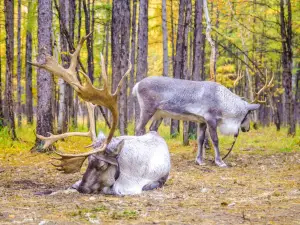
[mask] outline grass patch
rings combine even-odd
[[[113,212],[111,218],[115,220],[128,219],[130,220],[137,219],[139,214],[138,213],[137,211],[131,210],[125,210],[121,212]]]

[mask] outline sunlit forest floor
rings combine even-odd
[[[85,195],[64,190],[82,177],[80,173],[68,175],[56,171],[50,163],[51,154],[31,154],[30,150],[35,140],[33,127],[26,126],[17,130],[19,141],[10,141],[6,131],[0,132],[0,224],[300,224],[300,132],[294,138],[286,136],[286,129],[277,132],[275,127],[262,128],[241,134],[233,151],[226,161],[229,168],[218,168],[213,163],[213,151],[209,150],[206,155],[207,166],[198,166],[193,163],[196,153],[196,141],[191,141],[190,146],[181,146],[181,138],[169,139],[169,127],[160,127],[160,134],[167,140],[171,154],[172,168],[169,179],[163,188],[146,192],[138,196],[124,196]],[[76,137],[56,144],[57,149],[72,152],[87,150],[83,147],[91,143],[89,139]],[[221,137],[222,156],[226,153],[233,139],[232,137]],[[47,190],[58,191],[54,194],[48,195],[36,195],[37,192],[42,192]]]

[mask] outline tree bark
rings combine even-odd
[[[37,69],[37,90],[38,94],[37,109],[37,126],[36,130],[38,135],[39,134],[47,137],[48,133],[46,132],[53,132],[53,126],[52,103],[53,82],[53,78],[50,73],[43,69]],[[38,62],[40,63],[45,60],[45,53],[50,54],[51,56],[52,48],[52,43],[51,39],[52,33],[52,0],[39,0],[38,3]],[[31,150],[41,151],[41,147],[43,144],[41,140],[37,138],[36,140],[35,147]]]
[[[13,97],[13,85],[12,81],[13,77],[13,73],[14,51],[14,29],[13,31],[14,25],[14,1],[12,0],[6,0],[4,1],[5,11],[5,17],[6,39],[6,74],[5,97],[5,101],[4,110],[6,117],[7,125],[8,123],[11,138],[14,140],[16,139],[15,124],[14,112]]]
[[[66,29],[70,35],[69,28],[70,21],[69,14],[70,11],[69,6],[69,1],[61,0],[60,1],[59,6],[60,16],[59,20],[60,24],[60,46],[62,66],[65,68],[69,68],[70,59],[68,55],[69,50],[67,40],[64,34],[64,29]],[[58,81],[59,87],[59,105],[58,116],[57,133],[61,134],[67,132],[68,128],[68,115],[69,95],[71,87],[62,79],[60,77]]]
[[[295,120],[298,120],[299,125],[300,123],[300,63],[297,64],[296,81],[296,85],[295,89],[296,87],[295,98]]]
[[[202,35],[203,29],[203,0],[196,0],[195,3],[195,10],[194,31],[194,46],[193,50],[194,54],[193,61],[193,72],[192,74],[193,80],[197,81],[201,81],[202,80],[202,76],[201,75],[203,72],[204,59],[202,57],[202,52],[204,51],[203,34]]]
[[[121,39],[121,50],[120,67],[121,77],[127,71],[128,67],[129,54],[130,32],[130,1],[128,0],[122,0],[122,18]],[[123,135],[127,135],[128,133],[128,129],[127,131],[128,126],[127,111],[127,89],[128,83],[127,78],[125,78],[123,84],[120,94],[120,119],[119,124],[120,134]]]
[[[20,127],[22,122],[22,112],[21,97],[22,93],[21,82],[21,69],[22,65],[21,56],[21,0],[18,0],[18,12],[17,31],[17,119],[18,127]]]
[[[296,130],[294,112],[293,96],[292,87],[292,59],[293,55],[292,48],[292,19],[291,4],[290,0],[280,0],[280,21],[281,27],[280,27],[282,42],[282,59],[283,75],[282,73],[283,79],[283,86],[285,90],[285,106],[287,113],[287,117],[288,135],[295,135]],[[286,15],[285,9],[287,6],[287,19],[285,13]]]
[[[94,78],[94,64],[93,45],[93,32],[88,38],[86,41],[86,44],[88,52],[87,65],[88,63],[88,75],[92,82],[93,84]],[[88,0],[88,4],[87,5],[86,0],[83,0],[83,7],[85,15],[85,25],[86,35],[87,35],[94,30],[94,29],[93,25],[94,17],[92,13],[92,18],[91,20],[90,5],[90,0]],[[94,0],[93,1],[93,6],[94,4]]]
[[[177,38],[176,47],[175,64],[173,70],[173,77],[179,79],[180,79],[183,73],[183,58],[184,38],[184,32],[185,14],[185,10],[186,0],[180,0],[178,21],[178,25]],[[171,122],[171,128],[170,133],[171,137],[176,137],[179,133],[180,132],[179,121],[177,120],[172,119]]]
[[[148,56],[148,0],[140,0],[139,11],[138,35],[137,59],[137,67],[136,82],[138,82],[147,76],[148,68],[147,58]],[[139,119],[140,115],[140,110],[138,106],[138,102],[136,100],[135,105],[135,109],[136,109],[135,114],[136,126]]]
[[[26,75],[25,73],[26,79],[26,108],[27,124],[33,124],[33,103],[32,84],[32,65],[28,63],[27,63],[26,68]],[[32,61],[32,33],[28,31],[27,30],[26,39],[26,62],[30,62]]]
[[[75,0],[69,0],[69,33],[72,44],[75,40],[75,22],[76,14],[76,4]],[[68,98],[68,108],[69,114],[68,112],[69,118],[69,123],[72,127],[76,127],[75,120],[75,115],[74,96],[74,92],[73,88],[70,87],[69,89]],[[71,50],[69,47],[69,51]]]
[[[186,0],[186,10],[185,14],[184,33],[183,60],[182,64],[183,66],[183,76],[182,78],[187,80],[191,79],[189,70],[188,49],[189,46],[188,41],[189,25],[191,21],[191,11],[192,9],[191,0]],[[184,121],[183,124],[183,145],[189,145],[189,123],[188,121]]]
[[[168,56],[168,38],[167,23],[167,19],[166,4],[166,0],[162,0],[162,22],[163,40],[163,76],[168,76],[169,67]]]
[[[203,0],[203,4],[205,15],[207,25],[206,30],[206,37],[209,42],[211,46],[210,66],[210,80],[215,81],[216,81],[215,73],[216,67],[215,69],[216,59],[216,45],[214,41],[212,40],[211,35],[211,23],[208,10],[207,1],[208,0]]]
[[[195,3],[195,7],[194,28],[193,50],[192,64],[193,62],[192,69],[192,79],[196,81],[201,81],[205,79],[204,76],[204,63],[205,59],[204,58],[205,54],[204,50],[205,40],[205,36],[203,33],[203,0],[196,0]],[[189,134],[191,134],[195,136],[197,136],[197,127],[196,123],[192,122],[189,122]]]
[[[134,98],[131,93],[132,93],[135,82],[135,76],[134,78],[135,72],[135,67],[136,47],[136,18],[137,4],[137,0],[133,0],[133,4],[132,8],[133,8],[132,12],[131,27],[132,32],[131,37],[131,53],[130,55],[131,59],[132,69],[130,72],[129,87],[130,91],[128,105],[128,117],[129,121],[132,121],[134,114]]]
[[[0,47],[0,131],[3,128],[4,124],[4,117],[3,108],[2,93],[2,56],[1,58],[2,54],[1,45]],[[2,33],[1,31],[2,31],[0,28],[0,35],[1,37]]]

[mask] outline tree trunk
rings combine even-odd
[[[201,81],[202,79],[201,75],[202,71],[202,65],[204,64],[204,60],[202,57],[202,53],[204,49],[203,36],[202,32],[203,30],[203,22],[202,24],[203,18],[203,0],[196,0],[195,5],[195,10],[194,31],[194,46],[193,50],[194,54],[193,61],[193,72],[192,74],[193,80],[197,81]]]
[[[211,46],[210,66],[210,80],[215,81],[216,81],[215,73],[216,67],[215,69],[216,59],[216,45],[214,41],[212,39],[210,34],[212,29],[211,28],[211,23],[208,10],[207,1],[208,0],[203,0],[203,6],[205,14],[206,21],[207,25],[206,30],[206,37],[209,42]]]
[[[64,68],[68,68],[70,61],[70,60],[67,54],[69,52],[68,45],[66,38],[64,34],[64,29],[68,30],[69,33],[69,1],[60,0],[59,6],[60,16],[60,48],[62,65]],[[68,87],[69,85],[61,78],[60,77],[58,81],[59,87],[59,103],[57,131],[59,134],[67,132],[68,128],[68,96],[70,87]]]
[[[6,74],[5,97],[5,101],[4,110],[6,117],[6,124],[8,124],[11,138],[14,140],[16,139],[15,126],[14,112],[13,97],[13,83],[12,81],[13,77],[13,73],[14,51],[14,29],[13,31],[14,25],[14,4],[13,0],[5,0],[4,4],[5,6],[5,17],[6,39]]]
[[[135,76],[134,78],[135,71],[135,67],[136,47],[136,18],[137,4],[137,0],[133,0],[133,4],[132,8],[133,8],[132,12],[131,27],[132,32],[131,37],[131,55],[130,53],[132,68],[130,72],[129,89],[130,91],[128,105],[128,118],[131,122],[132,121],[134,114],[134,98],[131,93],[132,93],[135,82]]]
[[[205,79],[203,79],[204,69],[204,44],[205,39],[202,37],[205,37],[202,32],[203,30],[203,0],[196,0],[195,3],[195,8],[194,29],[193,50],[192,64],[193,62],[192,69],[192,79],[196,81],[200,81]],[[189,133],[192,135],[197,136],[197,126],[195,122],[190,122],[189,125]]]
[[[50,73],[43,69],[37,69],[37,90],[38,94],[37,109],[37,126],[36,130],[39,135],[48,136],[48,132],[53,132],[53,126],[52,103],[53,82],[53,78]],[[44,62],[45,58],[43,53],[48,52],[46,53],[51,54],[52,50],[52,43],[51,39],[52,33],[52,0],[39,0],[38,3],[38,63]],[[36,141],[35,146],[32,150],[42,151],[40,148],[43,144],[41,140],[37,138]]]
[[[188,80],[190,79],[188,53],[188,48],[189,46],[188,41],[189,25],[191,21],[191,11],[192,9],[191,0],[186,0],[186,10],[185,14],[184,33],[184,37],[183,56],[183,63],[182,61],[183,69],[183,77],[181,78]],[[188,121],[184,121],[183,124],[183,145],[189,145],[189,123]]]
[[[140,0],[139,11],[138,35],[137,63],[137,67],[136,82],[138,82],[147,76],[148,68],[147,58],[148,56],[148,0]],[[140,110],[138,106],[138,102],[136,100],[135,107],[136,111],[135,112],[135,116],[136,124],[139,119],[140,115]]]
[[[121,75],[125,74],[128,68],[129,53],[130,47],[129,49],[130,37],[130,1],[128,0],[122,0],[122,19],[121,40],[121,48],[120,69]],[[127,126],[128,128],[127,111],[127,84],[128,86],[127,78],[125,78],[120,95],[120,122],[119,120],[120,134],[123,135],[127,135],[128,133]]]
[[[72,44],[75,40],[75,22],[76,14],[75,16],[76,10],[76,2],[73,0],[69,0],[69,33]],[[74,92],[73,88],[69,87],[68,99],[69,123],[72,127],[76,127],[75,120],[75,115],[74,96]],[[71,50],[69,47],[69,51]]]
[[[171,36],[172,52],[172,66],[173,74],[174,76],[175,60],[175,47],[174,32],[174,22],[173,13],[171,13]],[[173,12],[173,0],[171,0],[171,12]]]
[[[180,79],[183,73],[183,58],[184,38],[184,30],[185,14],[185,10],[186,0],[180,0],[179,10],[178,23],[177,39],[176,48],[175,64],[173,70],[173,77],[179,79]],[[171,137],[176,137],[179,133],[180,130],[179,125],[179,121],[177,120],[172,119],[171,122],[171,128],[170,133]]]
[[[290,0],[280,0],[280,21],[281,27],[282,49],[282,59],[283,75],[282,73],[283,79],[283,86],[285,90],[285,106],[287,114],[288,135],[295,135],[296,130],[294,112],[293,96],[292,87],[292,59],[293,55],[292,48],[292,20],[291,22],[292,15],[291,8],[291,4]],[[287,19],[285,13],[285,4],[287,7]]]
[[[86,43],[86,44],[88,52],[87,62],[88,66],[88,75],[92,82],[93,84],[94,78],[94,65],[93,60],[94,62],[93,55],[93,33],[87,38]],[[94,17],[92,14],[92,19],[91,21],[90,4],[90,0],[88,0],[88,4],[87,5],[86,0],[83,0],[83,7],[85,15],[85,25],[86,35],[90,34],[94,29],[92,25],[93,25]],[[94,0],[93,1],[93,6],[94,4]]]
[[[32,66],[30,63],[26,63],[25,66],[26,70],[25,74],[26,78],[26,110],[27,124],[33,124],[33,103],[32,82]],[[33,17],[35,9],[36,9],[36,3],[32,2],[32,0],[29,0],[28,3],[27,25],[26,36],[26,62],[31,62],[32,60],[32,29],[35,23],[35,18]]]
[[[166,0],[162,0],[162,22],[163,40],[163,76],[168,76],[169,67],[168,56],[168,38],[167,23],[167,19],[166,4]]]
[[[2,55],[1,46],[0,49],[0,131],[3,128],[4,124],[4,117],[3,108],[2,93]],[[3,30],[0,30],[0,35],[1,37],[2,33],[1,31]]]
[[[295,98],[295,120],[298,120],[299,125],[300,123],[300,63],[297,64],[296,81],[296,85],[295,89],[296,87]]]
[[[18,0],[18,12],[17,31],[17,122],[19,127],[21,126],[22,120],[22,112],[21,97],[22,93],[21,84],[21,69],[22,65],[21,56],[21,0]]]

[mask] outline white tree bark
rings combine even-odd
[[[211,23],[209,15],[208,7],[207,2],[207,0],[203,0],[203,7],[205,15],[207,25],[206,30],[206,37],[209,42],[211,46],[210,64],[210,79],[215,81],[216,77],[215,78],[215,73],[216,55],[216,50],[215,43],[212,39],[211,34],[212,27],[211,29]]]

